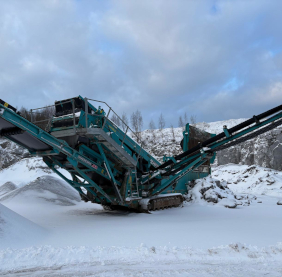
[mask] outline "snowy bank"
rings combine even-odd
[[[96,268],[101,265],[106,268],[114,264],[119,265],[121,271],[123,266],[129,267],[133,265],[154,265],[157,270],[159,264],[168,264],[172,265],[193,262],[201,263],[222,262],[226,263],[231,262],[258,261],[256,262],[281,261],[282,257],[282,243],[272,246],[260,248],[255,246],[249,246],[242,244],[235,243],[229,245],[210,248],[205,250],[185,247],[148,247],[142,244],[138,248],[122,247],[68,247],[58,248],[50,246],[34,247],[26,248],[18,250],[12,249],[0,250],[0,273],[8,273],[16,268],[18,272],[30,269],[32,271],[40,268],[49,270],[54,269],[58,270],[62,266],[74,267],[80,268],[90,264]]]

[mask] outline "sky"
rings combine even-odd
[[[158,118],[162,112],[167,127],[173,125],[178,127],[178,118],[186,112],[189,118],[192,114],[199,121],[210,122],[214,121],[239,118],[247,118],[271,108],[282,104],[282,46],[281,17],[282,1],[253,0],[245,1],[140,0],[133,1],[81,0],[30,0],[8,1],[0,0],[0,98],[14,106],[32,108],[40,107],[78,95],[107,102],[119,114],[125,113],[129,116],[138,109],[142,112],[145,130],[152,118],[158,126]]]

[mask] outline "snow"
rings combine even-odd
[[[51,171],[43,161],[41,157],[33,157],[31,158],[24,158],[8,167],[0,170],[0,186],[6,183],[11,181],[18,187],[22,187],[27,184],[31,181],[37,178],[47,174],[55,177],[59,176]],[[70,175],[68,172],[60,168],[59,171],[69,178]]]
[[[161,162],[164,155],[169,157],[174,156],[182,152],[180,145],[181,140],[183,139],[183,135],[184,127],[179,127],[177,128],[173,128],[174,136],[172,132],[172,128],[166,128],[162,130],[157,129],[153,130],[145,130],[141,133],[144,148],[159,161]],[[213,122],[210,123],[202,122],[195,124],[190,124],[204,131],[208,132],[212,134],[218,134],[223,132],[223,126],[226,125],[228,129],[248,119],[240,118],[242,119],[235,119]],[[131,135],[130,133],[127,135]]]
[[[69,113],[71,114],[67,114],[60,116],[54,117],[54,119],[59,119],[69,117],[73,117],[73,113]],[[75,115],[75,117],[79,117],[81,113],[82,112],[76,112]]]
[[[242,206],[250,205],[251,201],[256,201],[257,197],[249,195],[235,194],[228,187],[226,181],[221,181],[214,179],[210,176],[208,177],[189,182],[188,187],[188,193],[185,197],[187,201],[195,203],[199,203],[205,205],[208,203],[211,205],[219,205],[228,208],[235,208],[239,205],[244,205]]]
[[[7,182],[1,186],[0,187],[0,198],[5,194],[6,194],[16,189],[17,188],[15,184],[11,182]]]
[[[212,176],[189,184],[190,190],[182,207],[152,212],[151,214],[131,213],[124,211],[105,211],[100,205],[79,201],[79,194],[65,182],[47,168],[40,158],[24,158],[0,171],[0,275],[11,276],[163,276],[282,276],[282,239],[281,235],[282,195],[282,172],[262,167],[230,164],[213,168]],[[223,125],[230,126],[239,122],[230,121],[217,123],[209,126],[211,132],[217,133]],[[168,129],[159,134],[159,139],[165,141],[165,135],[170,136]],[[179,127],[179,140],[182,131]],[[165,147],[171,147],[168,142]]]
[[[220,166],[213,168],[212,172],[212,176],[217,179],[222,180],[226,180],[229,188],[234,192],[243,193],[253,194],[258,195],[267,195],[279,198],[282,198],[282,172],[271,169],[253,165],[251,166],[243,165],[227,164],[229,165]]]
[[[10,247],[11,245],[24,246],[28,243],[28,244],[33,243],[33,244],[45,237],[46,234],[44,229],[30,221],[4,206],[4,205],[0,204],[0,242],[1,248]],[[0,270],[3,265],[4,264],[0,263]],[[1,253],[0,256],[1,257]]]
[[[0,251],[0,257],[3,261],[2,272],[6,274],[20,273],[41,275],[45,272],[49,276],[53,276],[59,274],[65,276],[230,276],[230,270],[240,275],[231,275],[234,276],[244,276],[248,272],[253,276],[257,276],[263,273],[268,274],[270,269],[275,275],[270,276],[277,276],[281,270],[282,248],[282,244],[278,244],[274,246],[263,248],[254,247],[241,244],[231,244],[226,246],[216,247],[205,250],[186,247],[150,247],[143,244],[136,248],[128,247],[70,247],[58,248],[50,246],[34,247],[23,249],[19,251],[9,250],[5,252]],[[11,266],[11,260],[16,259],[17,271]],[[39,263],[42,267],[38,267]]]
[[[26,203],[27,201],[30,203],[39,199],[42,199],[46,201],[51,202],[57,205],[64,205],[68,206],[70,205],[74,205],[81,200],[80,196],[75,189],[74,189],[64,181],[56,177],[50,176],[42,176],[22,187],[16,189],[2,196],[0,200],[3,204],[12,201],[18,203],[22,202]]]
[[[40,226],[49,233],[39,243],[25,238],[26,247],[20,247],[13,241],[7,241],[9,248],[0,241],[0,274],[11,276],[25,274],[29,276],[56,276],[60,274],[64,276],[212,276],[225,276],[226,270],[232,276],[249,273],[256,277],[262,271],[272,276],[281,270],[282,249],[281,238],[281,206],[276,205],[276,199],[268,196],[261,196],[262,204],[253,201],[250,206],[240,206],[235,209],[228,209],[219,205],[203,204],[206,202],[187,202],[181,207],[145,214],[122,212],[111,212],[105,211],[97,204],[79,202],[75,205],[70,206],[58,205],[40,198],[31,202],[24,193],[21,198],[28,200],[19,202],[19,198],[14,197],[7,202],[3,202],[6,206]]]

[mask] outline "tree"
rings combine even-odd
[[[128,118],[125,112],[123,112],[122,116],[121,120],[122,118],[121,126],[124,132],[125,132],[128,125],[129,125]]]
[[[175,142],[175,134],[173,124],[171,124],[171,127],[172,139],[173,137],[172,141]]]
[[[112,119],[110,120],[118,126],[122,125],[121,124],[119,117],[115,114],[113,114],[111,118]]]
[[[116,116],[116,125],[119,126],[121,125],[121,122],[119,116]]]
[[[197,116],[196,115],[192,115],[191,114],[190,119],[191,124],[195,125],[197,122]]]
[[[159,130],[162,131],[164,129],[165,125],[165,121],[163,116],[161,112],[159,119]]]
[[[187,114],[185,111],[184,118],[184,125],[188,123],[188,119]]]
[[[19,111],[24,118],[30,121],[31,121],[32,118],[32,122],[41,128],[46,131],[49,131],[50,125],[50,121],[53,116],[54,116],[55,112],[55,107],[51,106],[52,107],[48,106],[50,107],[45,107],[39,110],[33,111],[31,114],[31,111],[26,109],[25,107],[21,107]]]
[[[141,132],[143,125],[143,118],[140,111],[138,110],[136,110],[136,111],[132,113],[131,118],[131,124],[134,131],[136,133],[138,142],[142,141],[141,140]]]
[[[112,122],[116,124],[116,118],[117,118],[115,114],[112,114],[111,118],[110,118]]]
[[[150,132],[154,132],[154,131],[156,128],[155,124],[153,120],[152,118],[149,124],[149,128]]]
[[[184,122],[183,121],[182,116],[180,116],[178,121],[178,125],[179,127],[183,127],[184,126]]]
[[[154,122],[152,118],[149,124],[149,131],[151,132],[152,136],[153,143],[157,142],[156,141],[156,136],[155,131],[156,127]]]
[[[30,110],[29,112],[26,108],[22,107],[21,108],[20,110],[19,110],[21,114],[21,116],[30,121],[31,119]]]

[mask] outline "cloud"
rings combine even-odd
[[[0,7],[0,97],[19,107],[23,105],[29,108],[50,104],[54,101],[80,95],[108,102],[119,113],[126,112],[129,116],[136,108],[142,112],[146,128],[151,118],[156,120],[162,111],[168,127],[172,122],[176,127],[180,114],[196,115],[200,121],[209,121],[252,116],[276,105],[281,101],[282,39],[280,35],[280,13],[282,6],[281,1],[175,1],[73,1],[69,0],[57,1],[1,1]]]

